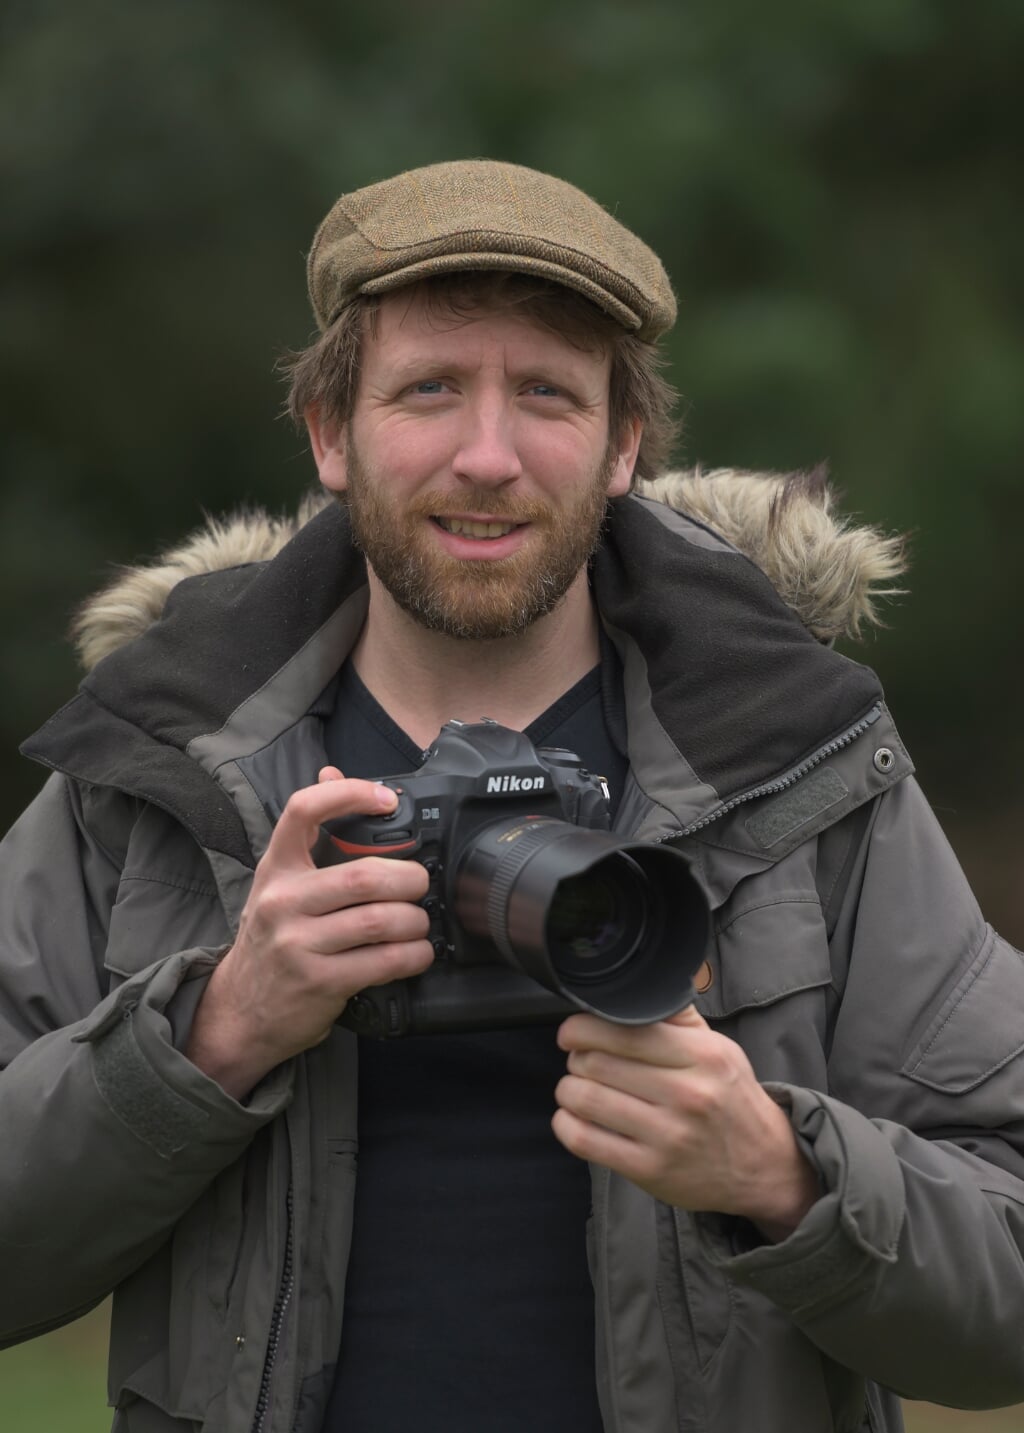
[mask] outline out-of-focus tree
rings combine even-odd
[[[302,445],[278,419],[274,356],[309,334],[302,258],[317,221],[338,193],[411,165],[482,154],[536,165],[581,184],[647,238],[664,257],[682,301],[670,355],[688,413],[682,460],[789,469],[827,460],[850,505],[873,522],[913,532],[912,594],[892,613],[892,630],[863,654],[880,669],[932,795],[958,830],[985,818],[999,833],[976,871],[1020,858],[1021,738],[1015,715],[1020,583],[1016,554],[1024,497],[1016,474],[1024,439],[1019,75],[1024,54],[1024,9],[1014,0],[841,0],[720,3],[716,0],[567,0],[564,4],[339,6],[322,0],[147,0],[14,0],[0,21],[2,491],[0,495],[0,665],[8,698],[1,719],[4,817],[12,817],[40,780],[14,746],[72,688],[76,674],[62,636],[68,613],[114,562],[132,561],[179,537],[202,516],[249,500],[288,508],[310,479]]]

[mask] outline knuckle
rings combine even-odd
[[[661,1149],[647,1145],[639,1145],[634,1154],[637,1177],[648,1182],[660,1182],[666,1179],[671,1172],[671,1162]]]
[[[598,1071],[594,1058],[594,1052],[574,1050],[570,1052],[567,1061],[567,1067],[570,1073],[580,1076],[596,1075]]]
[[[607,1135],[594,1123],[586,1122],[578,1126],[577,1143],[577,1151],[579,1155],[589,1161],[597,1163],[602,1161],[602,1157],[607,1158],[606,1147]]]
[[[717,1088],[713,1083],[703,1080],[690,1080],[680,1083],[677,1094],[676,1105],[686,1114],[704,1120],[714,1117],[719,1107]]]
[[[430,919],[426,911],[416,905],[409,905],[408,909],[409,913],[409,935],[411,939],[423,940],[428,936],[430,929]]]
[[[573,1109],[589,1120],[597,1121],[604,1107],[601,1088],[592,1080],[569,1076],[569,1098]]]
[[[379,877],[370,859],[357,860],[345,867],[345,884],[348,896],[356,903],[367,901],[376,893]]]
[[[382,974],[380,983],[405,976],[420,969],[422,964],[422,953],[415,942],[399,942],[379,947],[379,952]]]
[[[358,943],[363,944],[375,944],[390,938],[390,923],[386,918],[384,909],[376,905],[369,904],[358,907],[351,915],[358,934]]]
[[[269,883],[263,887],[255,897],[252,904],[253,913],[258,921],[265,927],[276,928],[290,912],[291,904],[287,888],[279,883]]]
[[[707,1067],[723,1075],[734,1075],[742,1070],[746,1062],[746,1058],[741,1047],[737,1042],[709,1030],[704,1059]]]
[[[378,881],[392,891],[398,893],[403,897],[419,891],[422,883],[422,894],[426,892],[428,881],[425,870],[418,863],[398,857],[374,857],[366,857],[366,864],[376,872]]]
[[[585,1055],[584,1072],[588,1078],[597,1080],[603,1083],[614,1084],[618,1065],[618,1058],[601,1051],[587,1051]]]
[[[282,819],[286,818],[290,821],[306,821],[313,818],[313,804],[315,800],[317,788],[313,787],[305,787],[298,789],[291,794],[285,804],[282,814]]]
[[[596,1132],[587,1124],[572,1116],[572,1112],[561,1109],[555,1116],[556,1126],[560,1139],[571,1152],[582,1158],[590,1158],[596,1151]]]
[[[425,867],[418,862],[409,862],[405,864],[409,873],[411,886],[416,899],[419,899],[426,895],[429,889],[430,879]]]

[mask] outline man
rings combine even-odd
[[[676,311],[665,272],[648,248],[571,185],[515,166],[471,162],[420,169],[340,199],[309,255],[310,291],[323,337],[292,364],[292,408],[305,419],[329,505],[294,534],[216,529],[160,569],[134,575],[88,609],[79,632],[94,668],[76,698],[26,745],[55,775],[6,841],[0,974],[3,1329],[23,1339],[76,1315],[114,1288],[110,1383],[116,1430],[611,1430],[899,1428],[898,1393],[976,1407],[1024,1398],[1020,1337],[1024,1187],[1021,958],[987,928],[922,797],[873,675],[819,641],[867,614],[870,599],[836,604],[835,589],[893,575],[893,547],[869,538],[863,563],[812,493],[763,479],[655,479],[671,427],[653,345]],[[325,820],[388,815],[396,798],[372,778],[413,771],[447,719],[486,717],[579,755],[608,778],[616,832],[687,853],[715,915],[696,1005],[651,1026],[623,1027],[580,1012],[553,1024],[372,1042],[335,1023],[355,994],[429,969],[428,872],[417,861],[365,857],[320,868],[310,855]],[[721,532],[754,541],[793,606]],[[788,592],[779,554],[796,543],[803,593]],[[825,562],[808,599],[808,549],[826,533]]]

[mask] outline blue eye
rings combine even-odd
[[[532,385],[529,391],[532,393],[538,393],[544,396],[560,396],[562,391],[553,385],[543,383]]]
[[[444,391],[445,386],[442,380],[424,380],[413,385],[414,391],[418,393],[434,394]]]

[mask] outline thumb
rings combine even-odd
[[[706,1022],[697,1010],[693,1003],[688,1003],[683,1009],[670,1016],[666,1017],[665,1023],[697,1029],[708,1029]]]

